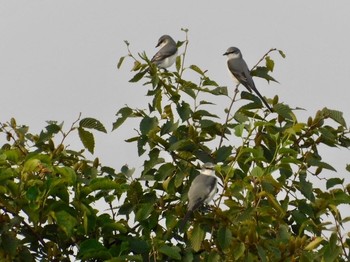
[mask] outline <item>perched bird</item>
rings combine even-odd
[[[173,38],[168,35],[164,35],[159,38],[157,45],[156,46],[156,47],[160,47],[160,50],[155,54],[151,60],[151,62],[156,64],[159,67],[164,69],[170,67],[176,60],[178,50],[176,44],[176,43],[173,39]]]
[[[242,54],[240,50],[236,47],[231,47],[227,49],[227,51],[222,55],[227,56],[227,63],[229,71],[232,75],[237,85],[240,83],[247,88],[249,92],[250,92],[254,91],[270,111],[273,112],[272,108],[271,108],[267,102],[259,92],[256,87],[253,80],[248,67],[242,56]]]
[[[187,221],[195,210],[199,207],[205,203],[209,203],[214,196],[217,190],[217,179],[215,175],[214,169],[214,165],[211,163],[205,163],[202,167],[202,169],[199,175],[195,177],[195,178],[192,182],[188,192],[188,205],[187,212],[184,217],[179,228],[180,228],[181,232]]]

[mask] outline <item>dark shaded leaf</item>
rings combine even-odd
[[[140,130],[142,135],[146,135],[151,131],[156,128],[157,128],[158,124],[158,119],[156,117],[152,117],[146,116],[141,120],[140,125]]]
[[[330,117],[330,118],[338,123],[344,127],[346,127],[346,123],[344,118],[343,117],[343,112],[326,108],[325,107],[322,111],[325,115],[326,116]]]
[[[259,66],[251,72],[252,76],[254,76],[262,78],[266,80],[268,81],[266,82],[274,81],[272,82],[277,82],[278,84],[278,81],[273,78],[273,77],[269,75],[270,70],[266,67],[261,67]]]
[[[232,153],[232,151],[233,147],[231,146],[223,146],[217,150],[215,156],[215,161],[216,163],[220,162],[224,162]]]
[[[118,118],[117,118],[116,122],[113,123],[113,126],[112,131],[116,129],[124,123],[126,119],[132,115],[133,114],[133,110],[132,109],[128,107],[124,107],[119,110],[116,115],[117,116],[122,115]]]
[[[223,251],[229,248],[231,244],[232,240],[232,234],[230,230],[225,226],[226,227],[220,227],[218,231],[218,241],[219,245]]]
[[[136,74],[136,76],[135,74],[133,78],[128,81],[130,82],[137,82],[141,79],[142,79],[145,74],[146,74],[147,70],[143,70],[145,71],[142,71]]]
[[[78,131],[80,139],[84,146],[89,152],[93,154],[94,152],[94,148],[95,144],[94,137],[92,133],[83,129],[84,128],[78,128]]]
[[[176,260],[181,260],[181,253],[180,255],[181,249],[179,247],[175,246],[172,246],[164,245],[160,247],[159,250],[160,253],[164,254],[169,257]]]
[[[79,127],[81,128],[85,128],[94,129],[98,131],[100,131],[104,133],[108,133],[107,132],[103,124],[99,121],[93,118],[83,118],[79,123]]]
[[[189,119],[192,113],[192,111],[188,103],[187,103],[183,101],[182,103],[177,106],[177,111],[180,117],[183,122]]]

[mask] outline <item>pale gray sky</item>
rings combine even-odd
[[[272,97],[277,93],[282,101],[292,106],[304,107],[307,111],[296,113],[301,120],[326,106],[344,112],[346,121],[350,124],[349,90],[350,74],[350,18],[349,14],[350,4],[349,0],[327,1],[323,0],[301,1],[147,1],[111,1],[73,0],[47,1],[42,0],[20,1],[0,1],[0,72],[1,104],[0,121],[4,122],[14,116],[19,123],[29,125],[32,132],[39,132],[45,125],[46,120],[64,121],[67,129],[82,111],[83,117],[94,117],[102,121],[110,131],[117,110],[127,104],[136,107],[146,107],[145,98],[146,89],[127,82],[133,75],[129,73],[130,63],[125,63],[121,70],[115,69],[119,58],[127,53],[123,40],[129,40],[134,53],[146,51],[149,57],[156,53],[155,45],[160,35],[169,34],[176,40],[184,40],[184,33],[179,29],[188,27],[190,43],[186,62],[208,70],[208,74],[221,85],[232,86],[232,81],[227,72],[226,59],[222,55],[230,45],[240,48],[249,66],[253,66],[267,50],[273,47],[283,50],[287,56],[285,60],[276,55],[271,56],[277,62],[273,76],[281,83],[268,85],[265,80],[255,79],[257,87],[264,96]],[[100,156],[104,163],[118,169],[125,163],[138,168],[143,164],[136,156],[136,145],[123,143],[132,133],[129,126],[112,133],[97,135],[95,156]],[[343,177],[345,163],[350,163],[349,150],[326,150],[326,160],[335,165]],[[75,149],[81,146],[79,142],[70,141]]]

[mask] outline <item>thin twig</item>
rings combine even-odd
[[[232,110],[232,107],[236,99],[236,97],[239,91],[238,88],[239,84],[238,84],[235,89],[235,92],[233,98],[232,98],[230,106],[229,106],[225,121],[225,123],[224,123],[222,132],[218,148],[222,148],[221,147],[225,133],[226,128],[228,124],[229,119],[231,110]]]
[[[269,54],[270,53],[277,50],[276,48],[271,48],[268,52],[264,54],[262,58],[252,67],[250,71],[254,70]]]
[[[185,38],[186,36],[185,42],[184,53],[183,51],[182,57],[183,57],[180,70],[179,73],[179,79],[182,79],[182,75],[184,71],[185,58],[186,58],[187,49],[189,41],[188,40],[188,31],[183,29],[183,30],[185,33]],[[178,91],[179,90],[180,82],[177,83],[176,91]]]

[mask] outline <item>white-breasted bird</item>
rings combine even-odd
[[[257,89],[250,73],[250,71],[246,63],[243,58],[241,51],[236,47],[231,47],[227,49],[227,51],[222,55],[227,56],[227,64],[229,71],[237,85],[240,83],[247,88],[249,92],[250,92],[254,91],[270,111],[273,112],[272,108],[270,106]]]
[[[217,190],[217,178],[214,171],[214,164],[209,162],[203,165],[200,174],[196,176],[192,182],[188,192],[188,203],[187,212],[181,223],[179,228],[180,228],[181,232],[187,221],[195,210],[204,204],[210,202],[213,198]]]
[[[151,60],[151,62],[156,64],[159,67],[164,69],[170,67],[176,60],[178,49],[176,45],[176,43],[173,39],[173,38],[168,35],[164,35],[159,38],[157,45],[156,46],[156,47],[160,47],[160,50],[155,54]]]

